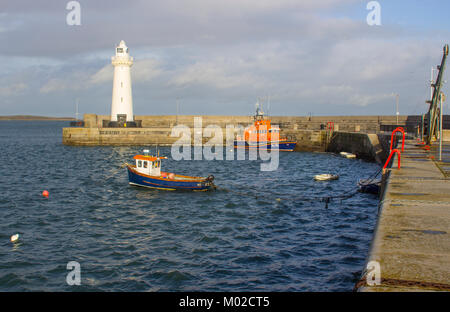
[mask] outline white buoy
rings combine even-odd
[[[14,243],[18,242],[19,240],[20,235],[18,234],[14,234],[16,235],[12,235],[10,239],[11,242]]]
[[[340,154],[342,157],[351,159],[356,158],[356,155],[351,153],[345,152],[340,152]]]
[[[314,178],[317,181],[324,181],[335,180],[339,179],[339,175],[327,174],[321,174],[319,175],[315,175]]]

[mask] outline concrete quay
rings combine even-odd
[[[367,268],[367,273],[355,287],[357,291],[370,292],[450,291],[450,178],[446,177],[445,163],[450,161],[450,145],[446,144],[444,150],[445,161],[439,163],[437,152],[438,143],[434,143],[429,152],[417,146],[415,141],[406,141],[405,149],[401,156],[401,170],[397,169],[397,155],[393,160],[392,167],[385,176],[384,188],[380,203],[378,220],[367,263],[375,260],[380,265],[378,285],[373,285],[374,278],[378,274],[371,268]],[[370,273],[370,277],[368,286],[367,277]]]

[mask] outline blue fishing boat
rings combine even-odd
[[[134,155],[135,165],[125,164],[128,170],[129,184],[131,185],[157,189],[166,190],[178,190],[201,191],[206,191],[215,189],[216,187],[213,182],[215,176],[201,177],[187,176],[171,173],[161,171],[161,160],[168,159],[165,157],[142,155]]]
[[[290,140],[286,137],[280,136],[280,127],[271,125],[271,120],[266,118],[258,102],[256,105],[256,113],[254,117],[254,124],[245,129],[243,136],[237,136],[233,146],[237,149],[255,149],[264,148],[268,150],[293,151],[295,149],[297,142],[293,140]]]

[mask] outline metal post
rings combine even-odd
[[[422,125],[421,140],[423,143],[424,139],[424,121],[425,117],[423,113],[422,115],[422,119],[421,117]]]
[[[178,121],[179,109],[179,100],[177,97],[176,106],[176,112],[177,110],[176,119],[176,125],[178,125]]]
[[[434,88],[433,86],[434,82],[434,67],[431,68],[431,73],[430,88],[430,92],[431,92],[430,96],[430,100],[434,99],[433,98],[433,94]]]
[[[442,149],[443,125],[443,96],[441,93],[440,98],[440,131],[439,135],[440,139],[440,147],[439,156],[439,160],[442,161]]]
[[[79,100],[77,97],[76,102],[76,115],[75,113],[76,117],[75,115],[76,118],[75,118],[77,122],[79,119],[78,115],[79,117],[78,109]]]
[[[399,116],[399,94],[396,94],[396,121],[398,126],[399,120],[398,121]]]

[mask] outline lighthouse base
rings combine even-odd
[[[102,123],[103,128],[141,128],[142,126],[142,122],[141,120],[129,121],[111,121],[103,120],[103,125]]]

